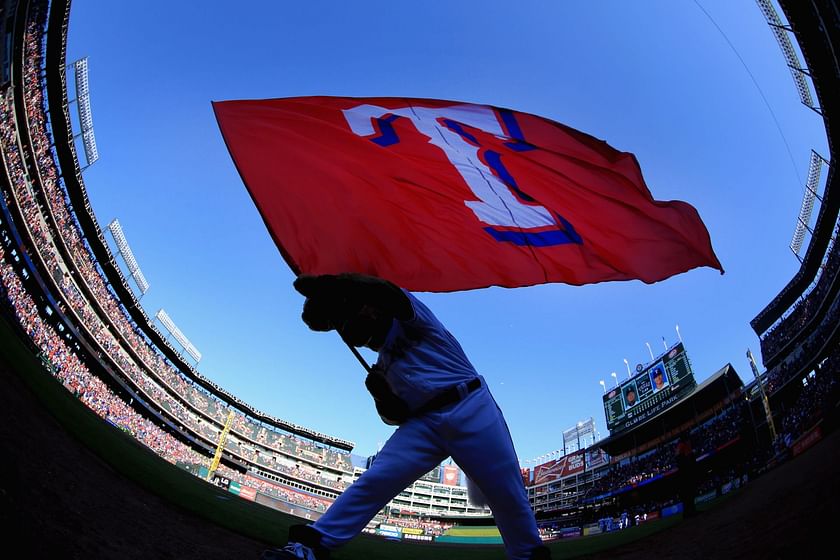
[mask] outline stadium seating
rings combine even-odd
[[[86,324],[90,325],[97,338],[121,364],[134,374],[131,379],[149,388],[148,373],[152,373],[155,381],[150,383],[159,386],[152,396],[157,403],[162,399],[183,399],[195,409],[221,425],[226,419],[228,406],[218,402],[213,395],[203,393],[177,372],[149,347],[142,336],[130,322],[98,272],[92,257],[83,245],[81,232],[55,179],[55,166],[47,139],[39,75],[40,65],[34,62],[43,59],[39,50],[43,42],[33,37],[41,28],[31,24],[27,34],[26,62],[28,79],[27,102],[30,128],[37,157],[39,173],[49,202],[43,207],[53,212],[32,220],[30,224],[53,223],[57,234],[43,233],[41,227],[37,227],[36,233],[42,255],[50,255],[48,265],[51,269],[78,270],[81,274],[77,283],[66,274],[61,287]],[[276,436],[290,438],[294,444],[272,451],[293,454],[308,461],[318,461],[320,466],[349,473],[349,460],[334,451],[325,449],[318,453],[301,453],[308,446],[302,440],[284,434]],[[233,430],[248,438],[252,436],[260,429],[237,412]],[[117,326],[115,330],[122,340],[109,336],[108,323]],[[177,417],[184,421],[189,414],[179,408]],[[61,243],[53,245],[55,239],[69,244],[67,250],[61,251]],[[72,256],[69,262],[61,262],[61,254]],[[168,402],[164,407],[170,410],[178,406]],[[89,302],[86,293],[93,294]]]
[[[222,463],[217,472],[265,495],[321,513],[351,478],[350,456],[248,416],[248,406],[219,388],[217,393],[194,382],[196,373],[173,363],[164,350],[151,344],[149,334],[125,308],[132,304],[119,298],[90,245],[95,238],[102,242],[100,231],[84,231],[78,212],[90,212],[90,208],[73,208],[67,185],[59,172],[45,96],[45,31],[48,3],[42,0],[23,3],[30,7],[21,47],[22,60],[13,62],[20,78],[4,84],[0,92],[0,152],[4,182],[4,208],[0,226],[4,245],[0,246],[0,306],[18,325],[35,352],[42,356],[49,370],[72,394],[107,421],[128,432],[170,462],[209,468],[208,450],[213,448],[230,410],[234,410],[232,437],[226,444],[227,455],[272,478],[247,475]],[[840,373],[838,330],[840,326],[840,247],[832,242],[824,256],[823,265],[813,285],[773,328],[762,334],[761,347],[766,363],[773,363],[766,377],[781,435],[772,452],[781,455],[837,410]],[[673,440],[609,469],[594,485],[589,495],[614,492],[674,472]],[[700,456],[727,445],[738,437],[740,413],[735,405],[693,430]],[[496,527],[452,527],[439,538],[440,542],[501,543]],[[132,393],[151,405],[144,410],[136,400],[129,403],[102,373],[104,367],[119,374]],[[712,491],[737,473],[723,469],[714,476],[700,482],[701,491]],[[184,430],[188,437],[178,437],[164,427],[168,422]],[[63,325],[72,325],[86,343],[81,346]],[[766,464],[769,458],[757,454],[751,460]],[[840,226],[834,224],[834,239],[840,235]],[[17,230],[22,242],[11,240]],[[15,248],[26,246],[25,256]],[[43,301],[56,301],[48,308]]]
[[[22,217],[17,227],[32,240],[33,262],[47,282],[51,280],[68,305],[58,304],[63,313],[69,314],[101,351],[147,399],[212,445],[227,415],[228,407],[210,395],[201,392],[157,355],[126,317],[106,285],[82,240],[82,234],[60,187],[46,123],[42,77],[46,2],[32,2],[24,40],[24,87],[4,90],[0,112],[3,161],[11,191],[7,196],[12,209],[18,208]],[[274,435],[255,446],[264,450],[263,457],[283,453],[296,461],[304,460],[333,475],[321,476],[306,472],[287,471],[308,481],[341,490],[351,470],[348,456],[313,444],[291,435],[273,432],[256,426],[238,412],[234,426],[244,435],[254,437],[260,430]],[[64,384],[90,406],[110,410],[108,420],[135,433],[150,433],[149,423],[133,411],[81,365],[77,377]],[[16,272],[4,261],[4,290],[23,324],[28,325],[36,342],[63,341],[40,318],[31,314],[30,299],[17,274],[28,274],[25,268]],[[201,464],[208,462],[206,458],[165,434],[165,445],[152,448],[167,450],[173,461],[172,451],[178,448],[177,458]],[[66,347],[53,352],[51,342],[45,351],[51,370],[60,376],[65,356],[77,357]],[[20,149],[33,152],[35,165],[27,165]],[[219,423],[215,428],[209,418]],[[232,441],[230,448],[239,447]],[[270,439],[277,447],[266,443]]]

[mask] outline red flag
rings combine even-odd
[[[635,157],[586,134],[541,117],[489,106],[448,101],[398,98],[301,97],[284,99],[216,102],[212,105],[231,155],[283,257],[296,273],[318,274],[356,272],[382,277],[412,291],[454,291],[495,285],[513,287],[557,281],[576,285],[612,280],[639,279],[649,284],[702,265],[722,269],[696,210],[684,201],[655,202],[647,188]]]

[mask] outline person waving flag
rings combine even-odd
[[[297,276],[294,286],[305,298],[302,319],[314,331],[336,331],[368,371],[365,383],[383,420],[398,427],[369,467],[314,524],[291,526],[286,546],[264,551],[262,560],[327,560],[335,550],[354,538],[384,505],[417,478],[449,456],[457,462],[491,508],[510,560],[551,560],[551,550],[543,544],[524,487],[508,426],[488,387],[455,338],[411,291],[456,291],[495,285],[513,287],[552,282],[575,284],[635,279],[651,283],[702,265],[722,269],[712,249],[708,233],[694,208],[682,201],[656,202],[646,187],[635,157],[582,133],[540,117],[484,105],[422,99],[309,97],[213,103],[218,122],[234,161],[280,251]],[[366,347],[378,353],[377,363],[370,367],[355,348]]]

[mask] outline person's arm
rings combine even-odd
[[[367,376],[365,382],[366,387],[373,398],[377,412],[382,420],[389,425],[399,425],[406,421],[410,414],[407,404],[395,394],[388,384],[383,374],[375,366]]]
[[[342,317],[355,313],[364,305],[369,305],[389,314],[400,321],[413,320],[414,310],[410,300],[403,290],[391,282],[376,277],[353,273],[344,273],[336,275],[301,275],[294,282],[294,286],[297,291],[314,302],[312,307],[317,307],[320,316],[327,315]]]
[[[407,293],[392,283],[378,278],[356,274],[340,274],[342,275],[299,276],[294,283],[295,289],[306,297],[301,319],[313,330],[320,331],[337,330],[345,342],[368,372],[365,382],[366,387],[374,399],[377,411],[384,422],[390,425],[399,425],[409,417],[409,407],[393,391],[385,378],[384,372],[368,365],[355,349],[357,345],[379,350],[395,319],[406,321],[414,318],[414,307]]]

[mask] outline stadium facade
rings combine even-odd
[[[538,465],[529,476],[529,496],[541,525],[560,537],[589,534],[621,526],[621,515],[627,513],[630,519],[651,519],[680,512],[675,450],[678,434],[690,433],[694,442],[699,476],[696,499],[706,501],[735,488],[780,462],[804,452],[837,427],[840,398],[840,260],[838,212],[840,197],[836,171],[836,120],[840,112],[840,68],[835,51],[840,42],[840,16],[833,2],[813,0],[779,2],[790,25],[783,24],[770,1],[757,1],[781,47],[803,101],[825,124],[831,157],[812,155],[812,165],[829,167],[821,194],[818,183],[806,185],[806,196],[820,201],[813,227],[804,225],[811,238],[797,274],[750,323],[760,340],[764,373],[755,368],[755,379],[745,386],[729,364],[686,394],[647,415],[640,415],[624,424],[616,423],[616,431],[581,455],[579,472],[555,477],[553,465]],[[608,465],[589,465],[590,457],[599,457],[598,451],[609,456]],[[799,45],[805,60],[800,63],[788,41],[792,36]],[[809,79],[815,91],[817,104],[806,90]],[[610,410],[605,406],[606,424],[613,424]],[[810,199],[803,202],[803,208],[815,202]]]
[[[68,88],[66,49],[70,2],[4,1],[3,5],[4,59],[9,80],[4,83],[2,105],[4,172],[3,220],[5,291],[21,293],[15,302],[5,297],[7,315],[23,329],[21,334],[44,359],[46,368],[83,400],[110,401],[113,409],[121,409],[120,419],[102,410],[105,419],[132,432],[142,421],[151,421],[162,430],[163,448],[171,462],[208,468],[224,431],[226,435],[218,476],[256,490],[245,495],[255,499],[261,493],[321,511],[352,481],[353,471],[349,454],[354,444],[261,412],[199,374],[164,336],[140,306],[107,243],[87,197],[73,133]],[[63,357],[72,353],[85,370],[71,371]],[[42,333],[33,339],[32,324]],[[92,381],[95,377],[106,385],[101,388]]]
[[[0,0],[0,191],[0,306],[3,316],[42,361],[45,370],[106,421],[131,434],[168,461],[198,474],[242,497],[310,519],[319,516],[361,471],[351,464],[352,443],[259,411],[200,374],[146,315],[107,242],[87,196],[71,115],[72,92],[66,50],[70,0]],[[692,434],[701,473],[697,496],[708,499],[748,481],[776,463],[808,449],[837,426],[840,359],[840,249],[837,244],[840,189],[836,184],[835,141],[840,99],[840,65],[835,55],[840,39],[840,16],[831,1],[780,1],[789,26],[775,24],[764,0],[759,2],[776,32],[796,40],[804,56],[801,83],[813,85],[817,101],[810,106],[825,125],[831,152],[822,160],[828,170],[801,268],[780,293],[750,322],[760,339],[764,370],[745,386],[729,364],[697,386],[671,376],[674,391],[657,395],[650,384],[634,378],[634,389],[651,393],[644,412],[630,415],[626,395],[604,410],[612,434],[606,439],[523,473],[530,501],[546,534],[566,536],[609,530],[624,511],[644,519],[678,512],[674,448],[678,434]],[[462,486],[421,479],[392,501],[381,520],[412,525],[406,535],[421,536],[465,517],[487,514],[469,506]]]

